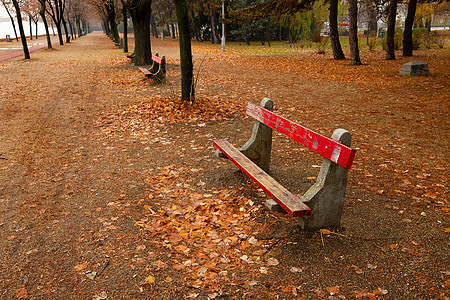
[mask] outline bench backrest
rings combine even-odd
[[[350,169],[357,151],[349,147],[330,138],[317,133],[305,127],[288,120],[254,103],[248,102],[246,113],[258,121],[287,136],[335,163],[344,167]]]
[[[163,58],[159,57],[155,55],[152,55],[152,60],[156,62],[161,65],[162,63],[163,65]]]

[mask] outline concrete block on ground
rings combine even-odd
[[[410,61],[412,62],[405,63],[402,67],[400,71],[400,75],[408,75],[412,76],[425,75],[430,75],[429,71],[428,64],[420,61]]]

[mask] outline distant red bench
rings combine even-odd
[[[216,153],[223,158],[223,154],[234,163],[259,186],[277,202],[269,201],[265,204],[273,209],[277,204],[285,211],[295,217],[301,217],[300,222],[302,227],[309,230],[326,227],[339,227],[344,202],[348,171],[353,163],[356,151],[350,148],[351,136],[349,132],[343,129],[337,129],[333,134],[332,138],[326,137],[276,114],[272,112],[273,108],[273,101],[265,97],[261,103],[261,107],[249,101],[246,113],[256,120],[250,140],[246,142],[244,146],[238,149],[223,139],[214,141],[214,145],[221,151]],[[281,133],[300,143],[324,157],[323,161],[316,183],[302,196],[296,197],[266,173],[269,169],[272,143],[272,128]]]
[[[138,67],[139,69],[146,77],[151,78],[155,81],[162,83],[166,82],[166,66],[165,57],[159,57],[157,52],[156,54],[152,56],[152,66],[148,69],[144,67]]]
[[[125,56],[130,59],[133,59],[134,57],[134,53],[132,54],[129,53],[125,53]]]

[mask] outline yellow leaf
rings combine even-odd
[[[450,228],[443,228],[444,232],[449,233],[450,233]]]
[[[327,235],[331,234],[331,231],[327,229],[321,229],[318,231],[322,234],[329,234]]]
[[[155,283],[155,277],[151,276],[150,274],[149,276],[145,278],[145,282],[149,284],[151,284]]]

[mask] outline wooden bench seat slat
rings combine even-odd
[[[328,159],[348,169],[350,169],[357,151],[330,138],[317,133],[305,127],[295,123],[253,103],[249,102],[247,108],[247,114],[262,123],[300,143]]]
[[[149,77],[153,75],[147,68],[143,67],[138,67],[138,68],[145,76]]]
[[[303,216],[311,214],[311,209],[298,198],[291,193],[255,164],[227,141],[222,139],[214,141],[214,145],[218,148],[244,172],[248,176],[269,195],[281,205],[286,212],[293,216]]]

